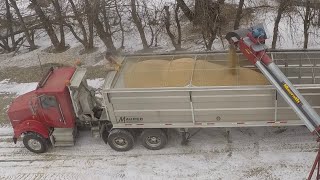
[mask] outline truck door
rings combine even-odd
[[[51,95],[43,95],[39,97],[42,113],[44,119],[47,123],[58,127],[65,126],[66,122],[65,121],[61,107],[55,96]]]

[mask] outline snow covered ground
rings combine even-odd
[[[308,131],[305,127],[289,127],[284,133],[273,127],[265,128],[261,127],[253,128],[231,128],[230,137],[226,138],[226,132],[224,128],[214,128],[204,129],[194,136],[188,146],[179,146],[179,134],[173,130],[169,132],[169,143],[164,149],[157,151],[151,151],[144,148],[138,140],[133,150],[123,153],[114,151],[100,139],[95,139],[90,136],[90,132],[82,131],[74,147],[55,148],[44,154],[34,154],[25,149],[20,141],[15,145],[10,141],[11,133],[8,128],[0,128],[0,179],[85,179],[156,179],[245,179],[258,180],[265,179],[272,180],[280,179],[301,180],[306,178],[316,154],[314,151],[317,145]]]

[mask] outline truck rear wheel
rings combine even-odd
[[[127,151],[133,148],[134,142],[134,138],[132,134],[128,131],[123,129],[112,129],[108,137],[108,143],[111,148],[117,151]]]
[[[146,129],[142,132],[141,137],[143,146],[147,148],[147,149],[154,150],[159,150],[163,148],[167,143],[167,136],[165,132],[163,130],[159,129]]]
[[[31,132],[29,132],[25,134],[23,138],[23,143],[26,148],[30,151],[36,153],[43,153],[47,151],[48,147],[48,141],[44,137],[37,133]]]

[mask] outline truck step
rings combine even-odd
[[[100,127],[91,127],[91,131],[92,137],[97,138],[101,137],[100,136]]]
[[[59,146],[74,146],[75,140],[74,128],[55,128],[50,138],[54,147]]]

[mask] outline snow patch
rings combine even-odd
[[[87,80],[88,85],[92,87],[93,88],[97,89],[101,88],[104,82],[104,79],[102,78],[98,78],[96,79],[91,79]]]
[[[10,125],[6,125],[2,127],[0,127],[0,136],[9,136],[13,135],[13,129]]]
[[[5,94],[9,93],[10,94],[14,94],[21,95],[29,92],[33,90],[37,87],[38,83],[37,82],[27,83],[22,83],[8,82],[10,81],[9,79],[5,79],[5,80],[0,81],[0,94]]]
[[[0,94],[8,94],[6,93],[12,94],[21,95],[29,92],[36,89],[36,88],[38,84],[37,82],[26,83],[22,83],[10,82],[10,79],[5,79],[1,81],[0,82]],[[104,79],[102,78],[99,78],[95,79],[91,79],[87,80],[88,85],[96,89],[100,88],[103,84],[104,83]]]

